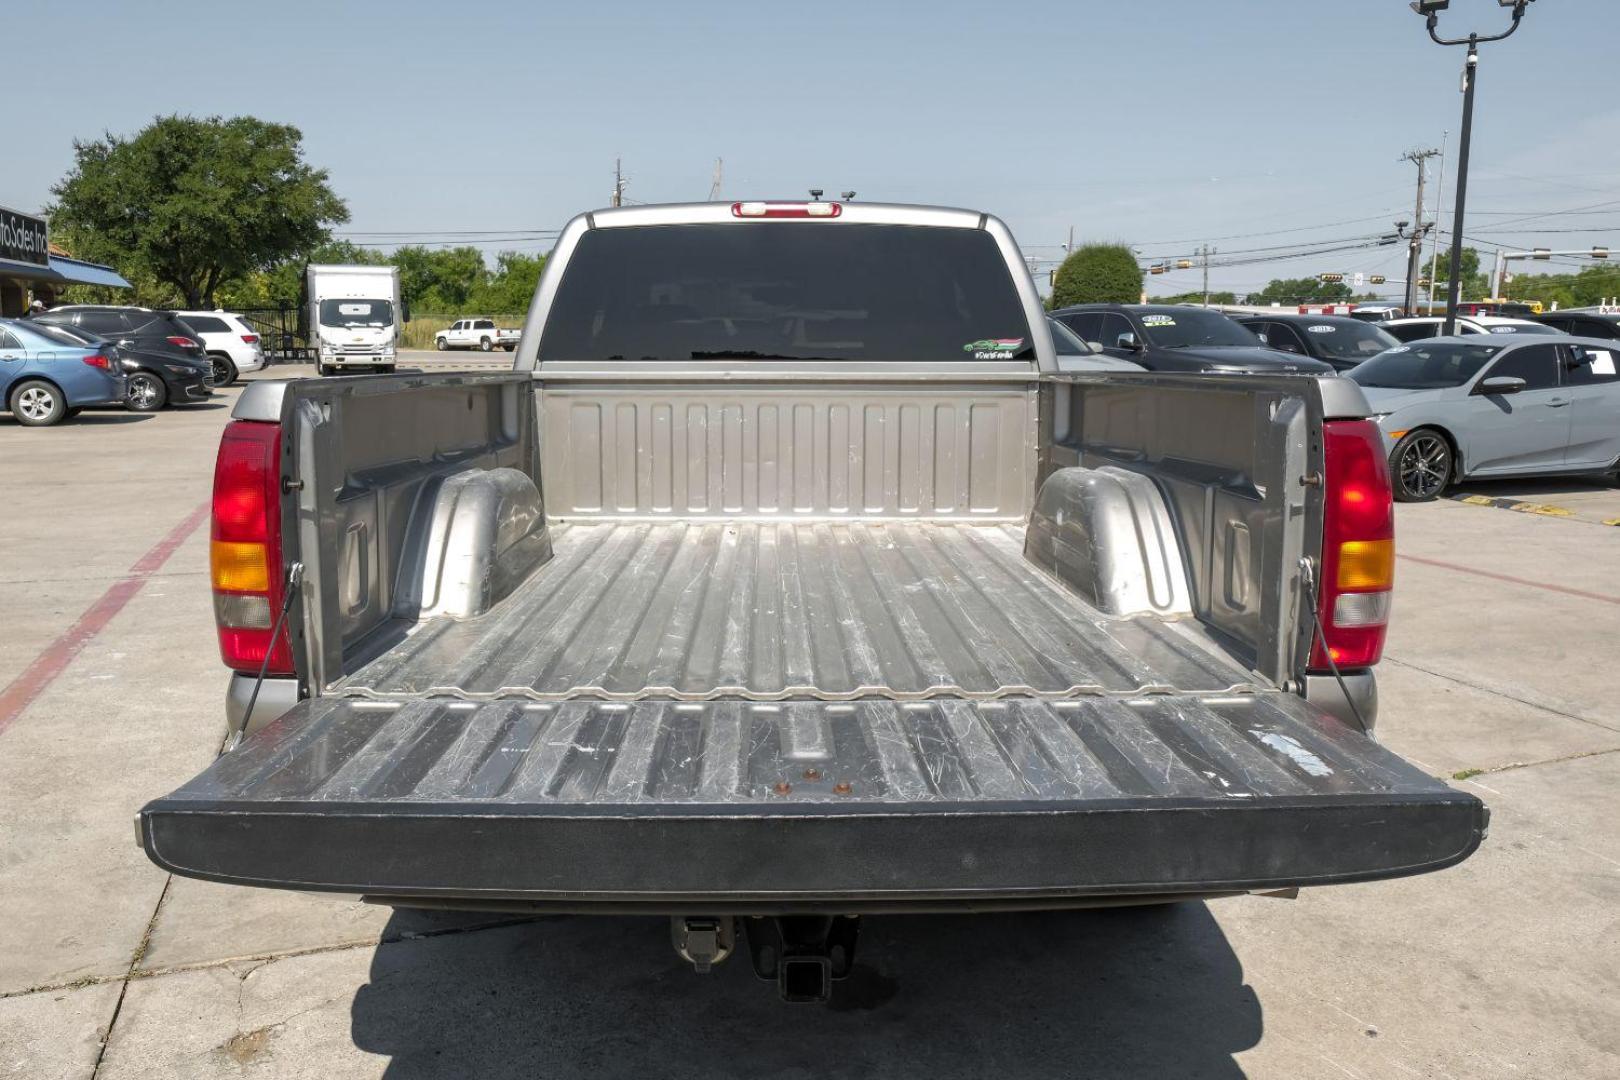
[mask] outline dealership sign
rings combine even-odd
[[[48,240],[48,226],[45,220],[0,207],[0,259],[45,266],[49,263]]]

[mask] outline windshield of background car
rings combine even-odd
[[[1055,352],[1059,356],[1092,356],[1097,354],[1073,331],[1056,319],[1048,319],[1051,331]]]
[[[345,328],[364,327],[387,327],[394,321],[391,301],[379,299],[327,299],[320,302],[319,321],[322,326]]]
[[[1420,342],[1390,349],[1364,362],[1348,372],[1348,377],[1362,386],[1409,389],[1433,389],[1459,386],[1473,378],[1501,349],[1500,345]]]
[[[983,230],[806,221],[615,227],[586,231],[567,263],[540,339],[541,361],[843,360],[940,362],[1033,359],[1034,347],[1025,313],[1006,262],[992,235]]]
[[[1365,360],[1399,344],[1400,340],[1373,324],[1348,320],[1332,322],[1304,322],[1295,324],[1295,328],[1307,335],[1322,355],[1338,359],[1356,361]]]
[[[1160,312],[1136,312],[1135,317],[1143,326],[1150,344],[1164,348],[1223,346],[1257,347],[1262,344],[1252,332],[1219,313],[1191,308]]]

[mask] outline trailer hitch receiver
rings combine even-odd
[[[745,934],[753,968],[759,979],[776,982],[782,1001],[795,1004],[820,1004],[829,1001],[833,982],[847,978],[852,971],[859,929],[859,918],[852,916],[782,916],[752,918],[747,921]]]

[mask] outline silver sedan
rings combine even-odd
[[[1455,480],[1573,474],[1604,474],[1620,466],[1620,342],[1578,337],[1492,338],[1458,336],[1429,339],[1391,348],[1355,368],[1348,376],[1362,386],[1384,438],[1397,500],[1424,501],[1437,497]]]

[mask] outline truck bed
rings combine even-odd
[[[240,883],[364,893],[401,900],[660,910],[903,910],[1075,903],[1122,896],[1202,894],[1370,879],[1433,869],[1464,859],[1484,835],[1484,808],[1227,658],[1184,621],[1102,616],[1022,557],[1021,528],[944,523],[611,523],[554,526],[555,558],[487,614],[430,620],[316,700],[305,702],[142,815],[143,840],[155,861],[182,874]]]
[[[469,619],[435,618],[335,687],[334,693],[395,700],[429,696],[557,701],[584,696],[611,700],[736,698],[758,701],[798,698],[918,700],[942,696],[991,699],[1014,695],[1063,698],[1078,694],[1223,693],[1258,690],[1265,682],[1207,644],[1195,620],[1104,617],[1023,557],[1023,526],[923,522],[607,523],[553,526],[554,558],[493,610]]]

